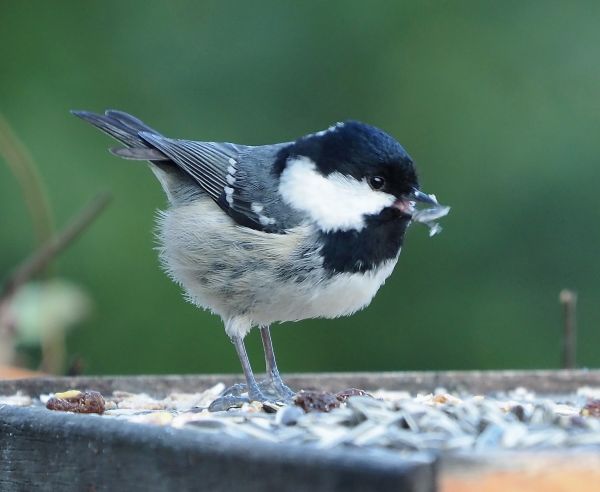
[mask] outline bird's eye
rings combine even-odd
[[[373,176],[369,178],[369,183],[370,187],[374,190],[379,190],[383,188],[385,184],[385,179],[379,176]]]

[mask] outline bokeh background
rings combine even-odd
[[[50,273],[75,284],[90,298],[92,308],[67,335],[66,366],[79,359],[86,374],[239,372],[238,362],[218,318],[183,301],[180,290],[159,270],[153,235],[153,214],[166,203],[160,188],[144,164],[117,160],[105,151],[114,142],[69,114],[68,109],[121,109],[133,113],[169,136],[257,144],[285,141],[351,117],[379,126],[399,139],[418,164],[423,189],[453,207],[441,235],[429,239],[425,226],[412,226],[396,271],[367,310],[347,319],[306,321],[274,327],[273,336],[282,372],[325,371],[559,367],[562,325],[558,294],[565,286],[578,291],[579,366],[600,366],[600,238],[598,196],[600,172],[600,4],[596,1],[506,1],[298,2],[105,1],[101,2],[0,2],[0,112],[35,160],[58,230],[100,190],[112,191],[112,204],[58,260]],[[0,274],[4,279],[37,245],[30,213],[14,176],[0,160]],[[257,370],[263,367],[259,337],[253,332],[246,343]],[[25,362],[35,366],[35,352],[24,350]]]

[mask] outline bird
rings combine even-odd
[[[168,207],[157,215],[157,233],[160,262],[164,270],[183,290],[189,301],[220,316],[237,353],[246,381],[229,387],[209,406],[212,411],[224,410],[250,402],[290,402],[296,393],[285,384],[278,369],[270,333],[272,324],[314,318],[334,318],[350,315],[368,306],[395,267],[417,202],[437,205],[436,196],[421,192],[414,162],[398,141],[379,128],[354,120],[339,122],[327,128],[284,143],[254,146],[231,143],[168,138],[128,113],[109,109],[102,114],[73,110],[74,114],[119,141],[124,146],[110,149],[111,153],[125,159],[146,161],[166,194]],[[266,361],[266,380],[257,382],[247,354],[243,338],[255,327],[259,328]]]

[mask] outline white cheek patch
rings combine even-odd
[[[280,178],[279,192],[285,202],[292,207],[309,215],[323,231],[346,230],[360,230],[365,226],[364,215],[377,214],[394,203],[395,197],[389,194],[372,190],[366,181],[359,181],[351,177],[335,172],[325,176],[319,173],[316,169],[315,163],[307,157],[299,157],[289,161]]]

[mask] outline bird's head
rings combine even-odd
[[[420,191],[416,172],[411,158],[398,142],[380,129],[355,121],[335,124],[326,130],[303,137],[281,151],[277,171],[280,175],[279,193],[284,201],[293,208],[306,214],[324,231],[335,231],[362,230],[368,217],[378,217],[383,220],[411,221],[415,201],[436,203],[432,197]]]

